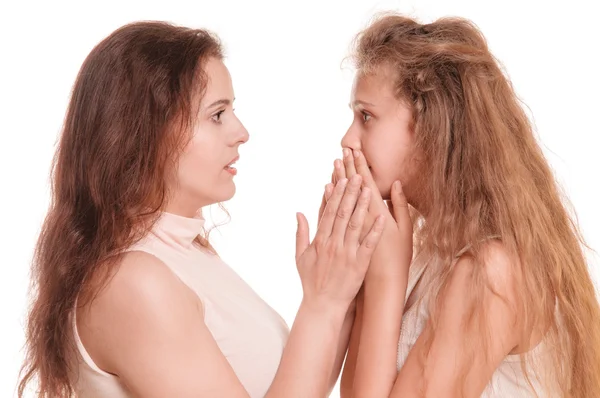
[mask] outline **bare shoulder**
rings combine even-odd
[[[459,289],[468,289],[470,277],[477,271],[475,267],[480,267],[481,274],[484,278],[486,289],[511,301],[518,300],[518,289],[521,279],[521,265],[519,259],[511,255],[502,242],[498,240],[487,240],[480,248],[480,261],[476,261],[474,257],[471,253],[467,253],[460,257],[455,265],[452,279],[454,283],[459,284]]]
[[[125,254],[106,287],[104,294],[108,298],[117,299],[121,305],[125,301],[139,304],[143,307],[150,305],[156,310],[168,305],[174,301],[192,299],[199,302],[193,293],[175,274],[169,267],[156,257],[145,252],[135,251]]]
[[[498,347],[496,352],[500,355],[506,355],[527,342],[521,342],[521,336],[519,332],[523,326],[524,313],[522,289],[521,266],[519,259],[512,255],[502,242],[498,240],[487,240],[480,248],[478,261],[472,253],[466,253],[458,259],[450,278],[450,282],[444,294],[447,301],[452,304],[454,311],[461,312],[465,319],[469,318],[469,313],[474,310],[481,317],[479,326],[484,325],[489,330],[493,330]]]
[[[137,346],[143,345],[159,336],[152,336],[157,333],[176,334],[181,327],[197,327],[203,323],[203,309],[199,299],[163,262],[151,254],[136,251],[124,254],[103,286],[85,307],[78,309],[77,319],[79,335],[84,345],[98,366],[111,373],[117,373],[118,363],[123,362],[119,354]]]
[[[490,240],[483,243],[477,254],[467,251],[455,262],[435,301],[436,322],[430,320],[410,352],[396,382],[392,396],[421,396],[422,391],[417,391],[423,387],[427,390],[427,396],[480,396],[500,363],[520,345],[520,297],[517,293],[519,284],[520,265],[500,241]]]
[[[137,317],[144,315],[152,317],[161,317],[165,312],[172,313],[175,305],[180,305],[193,302],[195,307],[200,304],[198,297],[173,273],[169,267],[156,257],[145,252],[133,251],[125,254],[105,286],[100,292],[95,303],[92,303],[92,307],[98,310],[107,309],[113,314],[126,313],[133,310]]]

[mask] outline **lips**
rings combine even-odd
[[[233,165],[239,160],[239,156],[236,156],[233,160],[224,167],[224,170],[228,172],[233,175],[235,175],[237,174],[237,170]]]
[[[231,162],[227,164],[228,165],[224,167],[230,167],[234,164],[239,160],[239,155],[237,156],[231,160]]]

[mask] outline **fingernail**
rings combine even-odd
[[[354,157],[357,158],[360,156],[360,152],[361,151],[357,150],[352,151],[354,152]]]
[[[340,168],[341,166],[341,161],[338,159],[336,159],[334,163],[334,164],[336,168]]]
[[[401,192],[402,190],[401,184],[399,180],[398,180],[394,182],[394,188],[397,192]]]
[[[341,186],[345,186],[347,184],[348,180],[347,178],[342,178],[339,182],[339,183]]]
[[[344,148],[343,151],[344,158],[345,156],[346,158],[349,157],[350,153],[349,149],[348,148]]]

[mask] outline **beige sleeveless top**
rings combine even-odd
[[[276,373],[289,332],[288,327],[282,318],[257,295],[235,272],[217,256],[206,252],[192,241],[203,231],[204,221],[200,212],[194,219],[167,213],[163,214],[149,235],[129,250],[146,252],[158,258],[198,296],[204,307],[205,323],[244,387],[252,398],[264,397]],[[81,342],[77,330],[75,319],[73,319],[75,335],[79,353],[77,372],[74,381],[78,398],[127,398],[131,397],[118,378],[101,370],[93,361]]]
[[[529,385],[521,367],[519,355],[508,355],[502,362],[493,374],[481,397],[486,398],[551,398],[543,393],[542,387],[534,375],[530,373],[530,378],[535,390],[535,394]],[[397,366],[398,372],[405,362],[411,349],[424,329],[429,317],[428,308],[430,297],[419,297],[405,312],[402,319],[401,331],[398,348]],[[406,297],[406,301],[426,270],[426,264],[418,256],[410,267]],[[543,341],[526,354],[528,362],[543,367],[548,350]],[[462,250],[457,254],[456,259],[467,251],[468,247]]]

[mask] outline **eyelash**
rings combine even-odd
[[[369,114],[366,112],[362,111],[360,112],[361,114],[363,123],[367,123],[372,117],[373,116]]]
[[[221,122],[221,115],[226,111],[224,110],[220,110],[220,111],[213,115],[211,118],[213,121],[214,122],[220,124]]]
[[[222,123],[221,118],[221,117],[226,110],[224,109],[223,109],[214,114],[211,118],[214,123],[220,124]],[[235,108],[233,108],[232,111],[235,112]]]

